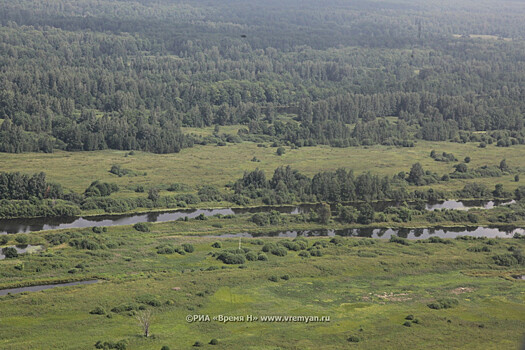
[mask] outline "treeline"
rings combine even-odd
[[[311,179],[288,166],[276,168],[271,179],[266,179],[264,172],[258,169],[244,174],[242,179],[235,182],[233,189],[235,193],[252,199],[261,198],[264,203],[270,205],[297,202],[315,202],[319,201],[338,202],[385,200],[430,199],[435,200],[446,198],[445,194],[431,189],[426,191],[419,190],[409,193],[407,189],[408,181],[399,177],[380,177],[369,172],[358,175],[354,175],[353,171],[340,168],[335,171],[321,172],[315,175]]]
[[[18,172],[0,172],[0,199],[15,200],[21,200],[38,199],[51,198],[55,199],[64,197],[64,193],[62,188],[59,184],[47,182],[45,172],[36,173],[32,175],[23,174]]]

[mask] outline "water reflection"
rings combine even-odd
[[[433,236],[444,238],[455,238],[459,236],[466,236],[496,238],[496,237],[507,238],[511,238],[516,234],[525,234],[525,229],[519,228],[508,229],[500,228],[475,227],[469,228],[424,228],[412,229],[372,228],[350,229],[333,230],[333,229],[308,230],[288,231],[278,231],[266,233],[253,233],[245,232],[234,234],[228,234],[206,237],[224,237],[228,238],[245,237],[249,238],[266,237],[271,237],[294,238],[298,236],[310,237],[329,236],[362,237],[388,239],[395,235],[403,238],[412,239],[426,239]]]
[[[201,215],[207,216],[222,215],[232,215],[249,213],[266,212],[274,210],[278,211],[284,214],[296,214],[307,213],[317,208],[318,204],[305,204],[294,206],[271,206],[244,208],[200,209],[193,209],[164,212],[153,212],[141,214],[135,214],[71,218],[73,217],[49,218],[11,219],[0,220],[0,234],[22,233],[36,231],[56,229],[63,229],[84,228],[98,226],[108,226],[131,225],[140,222],[164,222],[187,218],[191,219]],[[514,201],[509,202],[487,201],[445,201],[441,202],[426,203],[426,210],[447,209],[455,209],[464,210],[475,207],[489,209],[499,205],[506,205],[514,203]],[[389,207],[402,205],[402,202],[390,201],[373,202],[372,205],[376,211],[382,211]],[[362,203],[353,202],[344,204],[359,207]],[[335,205],[331,209],[336,210]]]

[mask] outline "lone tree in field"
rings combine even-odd
[[[151,188],[148,192],[148,199],[152,200],[154,202],[158,201],[160,198],[159,190],[155,188]]]
[[[328,224],[330,220],[331,214],[331,210],[330,205],[326,203],[322,203],[317,212],[319,218],[319,222],[323,224]]]
[[[423,177],[425,174],[423,168],[420,163],[417,163],[413,164],[408,177],[408,182],[409,182],[416,185],[423,185],[424,183]]]
[[[136,318],[143,331],[143,333],[145,337],[149,337],[149,330],[153,316],[153,314],[151,310],[147,309],[139,312],[136,316]]]
[[[501,171],[506,171],[508,170],[508,166],[506,162],[506,159],[503,159],[500,163],[499,167]]]

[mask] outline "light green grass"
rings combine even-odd
[[[240,178],[243,172],[259,168],[265,171],[268,177],[272,176],[274,169],[282,165],[289,165],[307,175],[311,176],[320,171],[331,170],[341,167],[352,169],[357,173],[369,171],[383,175],[393,175],[403,171],[408,172],[412,164],[420,162],[426,170],[430,170],[441,175],[452,172],[454,163],[437,162],[429,157],[430,151],[453,153],[460,161],[469,155],[472,160],[468,167],[473,168],[485,165],[497,165],[505,157],[510,167],[525,169],[525,146],[518,145],[507,148],[501,148],[490,145],[485,149],[479,149],[475,143],[463,144],[443,142],[427,142],[419,141],[415,148],[402,148],[382,146],[339,148],[322,146],[294,149],[286,148],[286,153],[282,156],[277,156],[273,147],[262,148],[251,142],[232,144],[221,147],[213,145],[199,146],[183,150],[179,153],[163,155],[139,152],[126,157],[126,151],[68,152],[59,151],[52,154],[33,153],[15,154],[0,154],[0,171],[20,171],[26,173],[45,171],[50,181],[61,183],[64,187],[80,193],[84,191],[92,181],[97,180],[117,183],[123,190],[113,196],[119,197],[146,196],[132,191],[137,184],[150,187],[175,183],[182,183],[194,186],[209,184],[221,187]],[[498,178],[491,178],[464,180],[459,180],[433,185],[433,188],[447,191],[461,189],[467,181],[484,183],[492,189],[496,182],[504,184],[505,190],[512,190],[520,184],[514,182],[512,174]],[[114,163],[141,174],[147,172],[147,176],[121,177],[112,174],[108,171]],[[251,162],[254,155],[262,162]]]
[[[236,248],[239,240],[189,236],[194,231],[200,231],[211,223],[195,221],[153,225],[150,233],[137,232],[130,227],[113,227],[98,236],[108,241],[120,242],[117,247],[93,252],[75,249],[68,246],[48,247],[46,252],[0,261],[3,286],[52,280],[102,278],[102,282],[92,285],[58,288],[39,292],[0,297],[0,348],[5,349],[93,349],[95,342],[127,340],[129,349],[159,349],[166,344],[172,349],[190,349],[197,340],[206,344],[213,338],[220,340],[216,349],[341,349],[345,348],[382,349],[418,348],[425,349],[516,349],[525,325],[525,297],[523,281],[514,280],[511,275],[525,273],[524,267],[502,268],[493,264],[492,255],[507,253],[510,246],[524,250],[525,240],[497,239],[490,253],[467,252],[468,247],[486,245],[483,241],[467,241],[452,240],[452,244],[411,243],[409,247],[376,239],[374,245],[352,246],[359,238],[345,238],[342,245],[327,244],[322,257],[301,258],[292,250],[284,258],[269,254],[267,262],[247,262],[244,269],[221,263],[209,254],[222,250],[210,247],[213,242],[220,241],[224,248]],[[155,316],[151,329],[153,336],[148,339],[140,338],[140,330],[133,315],[111,313],[113,318],[88,313],[98,305],[108,311],[117,305],[134,301],[143,294],[153,294],[163,305],[153,308]],[[216,316],[310,315],[331,317],[331,323],[196,322],[187,324],[185,317],[192,314]],[[175,244],[192,243],[196,248],[194,253],[183,255],[157,255],[155,246],[167,242]],[[426,304],[442,297],[458,298],[459,306],[446,310],[430,310]],[[261,248],[253,239],[242,239],[243,246],[257,253]],[[410,327],[402,326],[410,313],[421,322]],[[30,242],[46,244],[42,233],[30,234]],[[289,281],[270,282],[268,277],[290,275]],[[74,275],[67,272],[81,262],[86,266]],[[358,344],[351,344],[346,340],[352,334],[362,339]],[[308,238],[310,247],[315,241],[328,241],[330,238]],[[232,231],[238,223],[222,220]],[[374,253],[376,257],[361,257],[358,252]],[[265,242],[278,242],[278,238],[264,238]],[[214,265],[218,270],[202,271]],[[22,271],[14,269],[21,264],[25,267]],[[452,294],[463,287],[462,293]]]

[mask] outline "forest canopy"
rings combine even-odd
[[[230,142],[234,140],[269,141],[305,146],[324,144],[340,147],[377,144],[411,147],[416,140],[494,143],[503,147],[524,142],[525,80],[525,9],[519,2],[467,1],[352,1],[210,1],[60,1],[13,1],[0,0],[0,152],[51,152],[55,149],[78,151],[110,149],[173,153],[197,143]],[[226,140],[184,134],[181,127],[244,124],[239,134]]]

